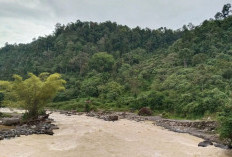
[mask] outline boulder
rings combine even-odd
[[[8,126],[16,125],[20,123],[20,118],[3,118],[2,120],[2,124]]]
[[[151,109],[147,107],[144,107],[140,109],[138,113],[138,115],[143,116],[151,116],[152,114],[152,110]]]
[[[51,128],[53,130],[59,129],[59,127],[55,125],[52,125]]]
[[[225,149],[229,149],[229,147],[225,145],[217,143],[215,144],[214,145],[214,146],[220,148]]]
[[[45,134],[52,135],[55,133],[51,130],[53,129],[47,129],[49,130],[45,130]]]
[[[85,114],[82,112],[78,112],[77,115],[80,115],[78,116]]]
[[[116,121],[120,118],[116,115],[111,115],[108,117],[109,121]]]
[[[68,112],[68,113],[64,115],[68,116],[72,116],[72,114]]]
[[[111,115],[107,116],[101,116],[100,119],[104,119],[106,121],[116,121],[120,118],[116,115]]]
[[[206,147],[210,145],[214,145],[213,144],[211,141],[207,140],[206,141],[200,142],[198,145],[198,147]]]

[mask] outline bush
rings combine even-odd
[[[228,106],[230,107],[226,107],[222,113],[221,113],[219,117],[220,127],[219,129],[220,135],[221,138],[226,140],[231,147],[232,145],[232,106]]]
[[[89,103],[86,103],[85,106],[85,112],[90,112],[91,111],[91,107]]]
[[[149,107],[153,110],[162,110],[164,107],[164,102],[165,96],[161,93],[160,92],[148,91],[149,92],[144,92],[140,94],[136,100],[136,102],[135,100],[131,107],[136,109],[140,109],[140,108],[148,106]]]
[[[110,83],[109,81],[106,85],[98,86],[98,90],[100,94],[100,96],[102,99],[106,99],[110,101],[111,102],[116,100],[121,96],[123,89],[123,85],[122,87],[119,83],[112,81]]]
[[[138,113],[138,115],[143,116],[151,116],[152,114],[152,110],[151,109],[147,107],[144,107],[140,109]]]
[[[169,118],[170,115],[168,114],[170,113],[164,112],[162,114],[162,118]]]
[[[222,75],[223,77],[223,78],[227,79],[231,79],[232,77],[232,70],[230,69],[228,69],[224,71]]]
[[[32,118],[37,118],[38,116],[38,112],[44,108],[50,101],[52,101],[58,92],[65,90],[64,84],[65,86],[66,81],[62,79],[60,74],[57,73],[49,75],[48,73],[42,73],[38,76],[35,75],[31,73],[29,73],[29,78],[23,80],[23,77],[16,75],[13,76],[14,81],[0,81],[0,87],[1,91],[4,95],[5,101],[6,104],[10,104],[13,103],[18,104],[24,109],[28,111],[28,116]]]
[[[4,94],[2,93],[0,93],[0,107],[2,107],[3,102],[4,98]]]
[[[95,71],[102,72],[111,71],[114,63],[115,61],[112,55],[105,52],[98,52],[100,53],[95,53],[92,57],[90,61],[90,66],[91,68],[97,70]]]

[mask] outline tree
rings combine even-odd
[[[225,4],[223,7],[222,12],[220,12],[216,13],[215,18],[217,20],[222,19],[228,17],[230,12],[231,12],[230,7],[231,9],[231,4],[227,3],[229,4]]]
[[[57,73],[50,75],[47,73],[41,73],[38,77],[35,75],[31,73],[29,73],[29,78],[23,80],[22,76],[16,75],[13,76],[14,80],[12,81],[0,81],[0,92],[4,93],[5,98],[4,102],[7,104],[16,103],[21,105],[19,106],[28,111],[28,114],[30,118],[35,118],[38,116],[38,112],[43,109],[43,107],[55,97],[58,92],[64,90],[65,88],[64,86],[66,82],[62,79],[61,80],[61,75]]]
[[[100,86],[98,87],[100,94],[102,98],[107,99],[111,101],[116,100],[119,98],[122,93],[123,89],[123,85],[122,87],[119,83],[113,81],[111,82],[110,82],[105,85]]]
[[[94,76],[84,80],[83,82],[82,80],[81,87],[81,96],[84,97],[97,97],[99,94],[98,88],[97,88],[103,81],[99,75],[96,75]]]
[[[73,70],[77,70],[74,68],[78,68],[79,70],[79,74],[82,75],[87,68],[88,67],[89,55],[86,53],[82,52],[81,51],[78,55],[73,57],[69,62],[71,67],[75,69]]]
[[[225,19],[229,14],[231,12],[230,7],[231,9],[231,4],[227,4],[223,6],[222,14]]]
[[[179,53],[179,57],[183,60],[184,66],[186,69],[188,65],[188,61],[190,60],[190,58],[193,54],[193,53],[190,49],[186,48],[182,49],[181,49]]]
[[[193,66],[194,65],[201,64],[205,62],[207,58],[207,55],[203,53],[199,53],[199,54],[194,55],[192,59]]]
[[[112,55],[108,54],[105,52],[100,52],[95,54],[94,54],[91,59],[90,61],[91,67],[99,72],[104,72],[111,71],[114,63],[115,61]]]

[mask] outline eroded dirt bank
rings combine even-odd
[[[56,122],[60,129],[53,131],[56,133],[52,136],[44,135],[38,135],[24,136],[9,140],[0,141],[0,157],[45,157],[49,156],[64,157],[91,157],[95,156],[100,157],[125,157],[123,156],[132,157],[187,157],[228,157],[232,156],[230,151],[210,146],[206,148],[198,147],[198,143],[202,141],[202,139],[186,134],[181,134],[169,131],[153,125],[151,122],[136,122],[123,119],[118,121],[112,122],[103,121],[103,120],[91,117],[74,115],[72,116],[67,116],[57,113],[53,113],[51,116]]]

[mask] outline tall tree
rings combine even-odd
[[[217,13],[216,12],[215,19],[219,20],[220,19],[222,19],[228,17],[231,11],[230,8],[231,8],[231,4],[227,3],[229,4],[225,4],[223,7],[222,11]]]

